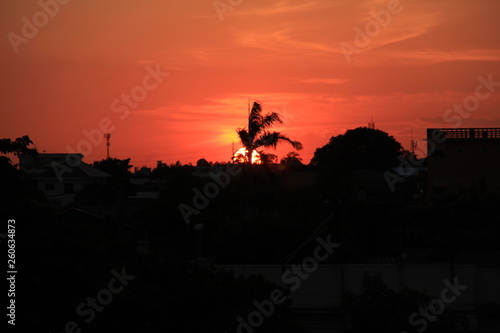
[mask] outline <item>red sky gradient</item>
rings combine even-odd
[[[81,131],[99,128],[99,123],[107,117],[112,123],[111,156],[119,158],[131,157],[134,166],[155,165],[157,160],[169,163],[195,163],[199,159],[226,161],[230,159],[232,140],[239,147],[235,129],[246,125],[248,99],[261,101],[265,110],[280,112],[286,122],[279,129],[305,146],[301,156],[308,163],[315,149],[326,144],[331,136],[359,126],[366,126],[373,116],[376,127],[396,137],[408,149],[411,128],[420,149],[424,149],[425,129],[429,127],[452,127],[457,123],[444,121],[443,114],[455,104],[461,104],[467,96],[474,96],[479,75],[500,83],[500,0],[402,0],[390,23],[371,38],[369,44],[347,62],[339,45],[343,42],[354,46],[355,28],[365,29],[366,23],[374,20],[371,12],[386,9],[391,0],[351,1],[315,0],[291,1],[244,0],[220,18],[211,0],[166,1],[162,0],[73,0],[59,7],[59,11],[16,51],[9,39],[9,32],[22,36],[23,16],[32,22],[35,14],[42,9],[37,1],[22,0],[0,2],[0,50],[1,138],[29,135],[42,152],[66,152],[68,146],[74,149],[86,138]],[[158,66],[169,75],[124,117],[113,111],[112,102],[142,83],[148,68]],[[461,120],[461,127],[500,127],[500,86],[466,118]],[[83,152],[87,162],[105,158],[106,145],[102,142]],[[284,146],[275,152],[280,158],[293,148]]]

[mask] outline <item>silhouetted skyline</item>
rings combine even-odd
[[[70,2],[58,5],[58,11],[43,24],[43,9],[38,2],[3,2],[0,6],[2,40],[0,47],[2,106],[0,129],[4,137],[18,137],[28,133],[40,149],[51,153],[68,152],[66,146],[84,154],[88,160],[98,160],[107,156],[104,140],[87,152],[79,143],[88,139],[82,132],[101,128],[101,121],[109,118],[112,137],[110,151],[113,158],[132,158],[132,164],[154,166],[157,161],[191,163],[202,157],[214,161],[229,160],[232,140],[237,142],[236,129],[246,120],[248,99],[261,101],[265,110],[280,113],[285,122],[280,130],[304,144],[302,155],[307,164],[316,148],[325,144],[331,136],[341,134],[347,129],[367,125],[373,117],[376,127],[393,135],[408,150],[412,133],[421,148],[425,147],[425,128],[450,127],[456,124],[452,116],[460,116],[462,127],[499,127],[500,94],[494,93],[467,117],[455,112],[444,119],[445,112],[475,92],[479,76],[500,82],[498,37],[500,29],[497,18],[500,7],[499,1],[402,1],[392,9],[390,17],[382,17],[391,1],[289,1],[283,2],[243,1],[224,12],[222,20],[212,1],[184,2],[124,2],[113,0],[104,5],[93,2]],[[356,49],[348,63],[342,47],[345,43]],[[29,28],[34,15],[39,21],[34,33]],[[289,150],[278,148],[277,154],[281,159]],[[366,26],[373,30],[366,35]]]

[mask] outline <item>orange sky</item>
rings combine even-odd
[[[43,14],[39,1],[1,1],[0,86],[1,102],[0,137],[30,136],[39,149],[48,152],[66,152],[68,148],[84,153],[87,162],[105,158],[105,142],[88,143],[83,131],[97,132],[102,121],[112,128],[111,156],[121,158],[131,157],[135,166],[153,166],[156,161],[194,163],[200,159],[229,161],[232,139],[237,143],[235,129],[246,125],[248,99],[262,101],[265,110],[280,112],[286,122],[278,129],[305,145],[301,155],[308,163],[316,148],[324,145],[332,135],[342,134],[346,129],[367,125],[372,116],[378,128],[396,137],[405,147],[409,147],[411,128],[421,149],[426,127],[500,127],[500,85],[471,112],[469,118],[453,113],[461,121],[447,122],[442,118],[446,110],[475,94],[479,75],[500,83],[500,0],[401,0],[342,1],[326,0],[316,1],[222,0],[218,3],[234,4],[225,13],[217,13],[212,0],[167,1],[163,0],[60,0],[59,9],[52,6],[57,0],[43,0],[53,17]],[[356,31],[364,31],[367,24],[374,29],[359,52],[351,54],[349,63],[340,46],[343,42],[355,47]],[[385,27],[375,23],[373,13],[389,8],[393,10]],[[112,107],[112,102],[133,91],[139,99],[131,108],[119,101]],[[156,81],[147,74],[157,68],[164,74]],[[40,25],[35,33],[22,25],[32,24],[34,19]],[[276,153],[281,157],[293,149],[284,145]]]

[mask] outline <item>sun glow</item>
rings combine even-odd
[[[246,162],[246,159],[247,149],[243,147],[236,151],[233,157],[234,162],[242,163]],[[260,154],[256,151],[254,150],[252,154],[251,163],[254,164],[262,164],[262,162],[260,158]]]

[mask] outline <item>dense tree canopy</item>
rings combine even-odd
[[[392,167],[397,166],[399,157],[403,150],[402,145],[387,133],[380,130],[364,127],[360,127],[355,129],[349,130],[345,133],[331,138],[328,144],[320,148],[316,149],[314,156],[311,162],[312,165],[333,167],[336,171],[354,171],[366,169],[383,172]]]
[[[14,141],[8,138],[0,139],[0,153],[4,154],[13,153],[17,156],[21,154],[36,154],[36,149],[28,147],[33,143],[29,137],[29,136],[25,135],[25,136],[17,138]]]
[[[133,167],[130,164],[130,158],[121,160],[116,158],[109,158],[99,161],[94,161],[93,166],[114,176],[119,177],[126,176],[130,173],[129,169]]]
[[[280,163],[282,164],[286,164],[298,166],[303,165],[302,160],[299,153],[293,151],[288,153],[287,154],[287,155],[281,159]]]

